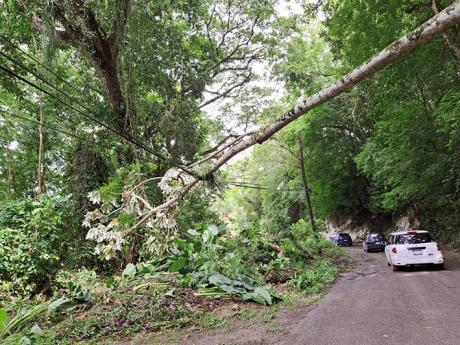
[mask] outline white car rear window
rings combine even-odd
[[[432,242],[432,239],[429,233],[416,233],[414,234],[407,234],[397,235],[395,241],[396,244],[415,244]]]

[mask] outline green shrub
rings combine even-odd
[[[336,266],[332,264],[329,260],[325,259],[318,261],[310,268],[304,271],[299,271],[294,279],[293,279],[288,283],[295,288],[300,291],[315,292],[319,292],[328,284],[334,282],[337,276],[338,270]]]
[[[16,202],[4,203],[0,205],[0,264],[0,293],[12,293],[18,295],[28,295],[34,292],[48,289],[51,281],[63,262],[71,256],[69,249],[75,244],[75,240],[71,236],[72,232],[67,227],[65,220],[68,215],[67,199],[60,197],[48,197],[39,201],[27,199]]]
[[[94,270],[90,270],[85,268],[82,268],[75,271],[63,270],[59,271],[56,275],[55,280],[59,287],[66,288],[71,283],[75,285],[80,285],[82,289],[86,290],[90,289],[94,289],[101,285],[96,273]]]

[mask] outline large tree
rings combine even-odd
[[[170,169],[160,183],[160,187],[167,197],[166,202],[154,207],[144,200],[134,202],[142,207],[144,211],[140,213],[139,220],[121,231],[112,231],[113,223],[106,225],[107,219],[100,213],[99,209],[87,215],[86,223],[89,227],[95,219],[97,226],[91,228],[88,234],[89,238],[98,240],[98,251],[109,257],[115,249],[120,248],[124,237],[131,235],[146,223],[153,227],[168,229],[174,228],[174,222],[171,216],[175,214],[174,206],[204,179],[208,181],[212,179],[215,173],[234,156],[248,148],[257,144],[261,144],[292,122],[309,111],[347,91],[357,84],[399,58],[415,50],[432,39],[439,34],[460,22],[460,3],[456,2],[415,29],[393,43],[337,81],[299,103],[272,123],[262,129],[234,137],[225,138],[228,142],[219,144],[209,155],[200,161],[199,166],[211,161],[209,165],[205,167],[201,178],[189,175],[180,170]],[[135,198],[132,191],[125,200],[126,205],[130,204]],[[96,203],[101,202],[101,195],[97,193],[91,196]]]

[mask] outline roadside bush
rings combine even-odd
[[[311,228],[311,224],[302,219],[291,225],[285,237],[281,241],[281,245],[286,255],[291,257],[294,260],[310,261],[317,258],[326,257],[334,257],[340,254],[341,250],[336,246],[319,234],[316,236]],[[325,226],[322,221],[316,220],[318,233],[325,231]]]
[[[227,232],[225,226],[205,225],[205,224],[193,230],[188,230],[187,234],[181,239],[176,239],[177,250],[174,256],[174,260],[171,265],[170,270],[185,274],[195,272],[201,272],[207,274],[218,272],[232,278],[236,278],[238,274],[252,275],[257,271],[250,268],[250,261],[248,261],[246,255],[249,251],[248,247],[241,244],[238,238],[232,238]]]
[[[17,293],[23,295],[31,293],[34,290],[35,286],[31,280],[32,277],[36,277],[38,272],[38,268],[30,254],[33,249],[30,240],[26,234],[19,230],[8,228],[4,228],[0,230],[0,291],[0,296],[5,296],[10,293]],[[41,258],[36,259],[43,261]]]
[[[70,283],[81,286],[81,288],[85,290],[94,289],[101,285],[97,275],[95,271],[84,268],[75,271],[63,270],[60,271],[56,274],[55,281],[59,287],[63,288],[67,288]]]
[[[338,274],[338,270],[336,266],[332,264],[329,260],[325,259],[318,261],[310,268],[304,271],[299,271],[294,279],[290,280],[289,284],[295,288],[300,291],[315,292],[315,293],[319,292],[328,284],[334,282]]]
[[[0,293],[11,293],[17,295],[28,295],[39,291],[48,290],[51,281],[63,262],[70,256],[69,247],[76,244],[65,222],[67,215],[67,199],[60,197],[49,197],[39,201],[27,199],[16,202],[6,203],[0,205],[0,259]]]

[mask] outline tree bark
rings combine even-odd
[[[44,137],[44,116],[42,99],[40,99],[39,110],[39,125],[38,129],[39,137],[39,144],[38,161],[37,174],[38,186],[38,190],[37,195],[39,196],[46,193],[45,176],[45,165],[44,160],[45,156]]]
[[[301,171],[304,191],[307,204],[312,231],[314,232],[314,236],[318,239],[317,229],[316,226],[314,218],[313,210],[311,202],[310,193],[310,189],[307,182],[305,167],[304,154],[302,138],[300,133],[298,133],[299,151],[299,163]]]

